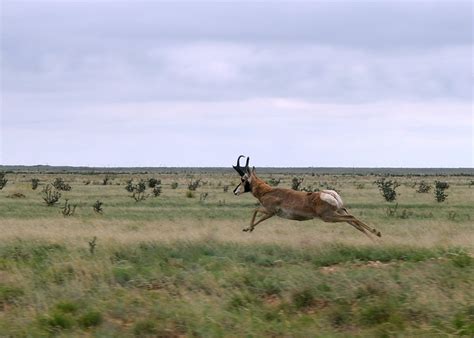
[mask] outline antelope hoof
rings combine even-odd
[[[381,237],[381,232],[376,230],[375,228],[373,231],[373,232],[376,236]]]
[[[245,232],[251,231],[250,230],[249,228],[245,228],[241,230]]]

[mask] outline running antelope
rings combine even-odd
[[[371,238],[371,233],[381,238],[381,233],[375,229],[371,228],[367,225],[352,215],[344,208],[342,200],[338,193],[332,190],[324,190],[317,192],[304,192],[281,188],[274,188],[256,176],[255,166],[252,170],[249,167],[249,158],[247,157],[245,168],[240,167],[240,159],[246,156],[240,155],[237,160],[237,165],[232,167],[238,172],[241,177],[241,182],[233,191],[235,195],[239,195],[243,193],[249,192],[260,201],[261,206],[254,210],[249,227],[242,230],[251,233],[258,224],[276,215],[286,219],[302,221],[319,218],[326,222],[346,222],[348,223]],[[257,213],[263,214],[256,222]]]

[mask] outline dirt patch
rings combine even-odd
[[[275,295],[271,295],[264,297],[263,302],[264,300],[264,303],[272,307],[277,307],[281,305],[282,304],[282,300],[279,296]]]
[[[397,262],[386,262],[386,263],[376,260],[378,261],[371,261],[349,264],[342,265],[336,264],[338,265],[327,266],[320,268],[321,272],[328,274],[334,273],[340,271],[344,269],[353,268],[363,268],[367,267],[372,268],[384,268],[392,265],[396,263]]]

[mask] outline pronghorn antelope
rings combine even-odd
[[[324,190],[317,192],[304,192],[281,188],[274,188],[256,176],[255,166],[252,170],[249,167],[249,158],[247,157],[245,168],[240,167],[240,159],[246,156],[240,155],[237,160],[237,165],[232,167],[238,172],[241,177],[241,182],[233,191],[236,196],[246,192],[251,192],[253,196],[259,200],[261,206],[255,209],[249,227],[243,229],[243,231],[252,232],[256,225],[276,215],[286,219],[302,221],[319,218],[326,222],[346,222],[348,223],[371,238],[371,233],[381,238],[381,233],[375,229],[371,228],[367,225],[352,215],[344,208],[342,200],[338,193],[332,190]],[[264,214],[257,221],[255,220],[258,213]]]

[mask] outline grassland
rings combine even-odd
[[[6,176],[8,183],[0,193],[0,336],[86,336],[109,337],[148,336],[255,336],[373,336],[422,335],[427,336],[474,335],[474,220],[473,170],[432,172],[427,176],[418,171],[411,174],[400,172],[393,178],[402,184],[398,189],[397,205],[385,202],[373,182],[378,178],[368,171],[337,172],[274,170],[260,171],[261,177],[281,179],[279,186],[289,187],[293,176],[305,176],[304,187],[337,188],[351,212],[382,232],[383,238],[375,244],[347,224],[331,224],[318,221],[297,222],[274,218],[261,223],[251,235],[240,230],[247,225],[257,201],[250,196],[233,197],[232,190],[238,179],[233,172],[222,170],[169,170],[130,173],[123,170],[96,172],[65,169],[59,172],[13,168]],[[136,203],[125,189],[126,181],[153,178],[162,180],[162,194]],[[60,204],[47,207],[41,196],[41,187],[61,176],[73,189],[62,192]],[[449,181],[448,198],[444,203],[435,202],[433,192],[417,193],[414,184],[423,180],[431,184],[436,180]],[[60,209],[66,198],[77,207],[75,215],[64,218]],[[188,181],[200,178],[202,183],[192,198],[186,197]],[[92,206],[97,199],[104,203],[102,215],[93,211]],[[41,179],[37,191],[31,188],[31,178]],[[95,236],[97,242],[92,252],[90,243]],[[109,179],[107,186],[102,184],[106,175]],[[170,186],[175,182],[179,183],[176,190]]]

